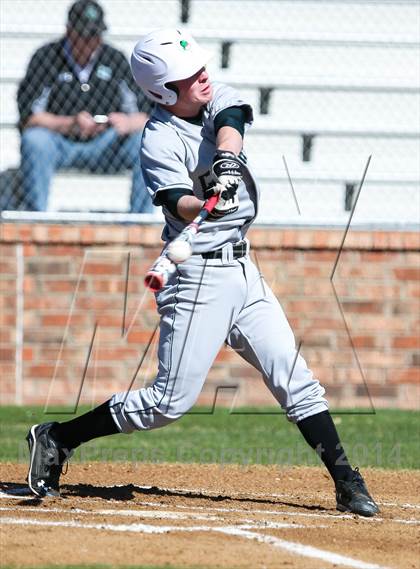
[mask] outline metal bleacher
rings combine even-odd
[[[420,8],[416,1],[262,0],[130,0],[102,0],[109,28],[106,40],[129,55],[137,38],[152,28],[184,25],[189,28],[203,45],[216,54],[208,67],[213,79],[233,84],[254,108],[255,121],[246,138],[246,150],[261,184],[262,194],[260,217],[261,222],[342,224],[346,222],[354,195],[368,158],[372,157],[355,218],[360,223],[417,224],[420,218],[420,50],[419,46]],[[0,4],[0,116],[1,170],[19,164],[19,137],[15,127],[17,117],[16,90],[31,55],[40,45],[62,34],[70,1],[64,0],[45,0],[40,11],[40,0],[3,0]],[[130,184],[129,176],[90,176],[72,171],[56,174],[51,191],[49,209],[53,211],[79,208],[85,211],[94,210],[100,201],[102,210],[126,211]],[[290,185],[290,174],[301,210],[299,216]]]

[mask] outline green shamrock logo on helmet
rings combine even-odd
[[[189,42],[185,40],[180,40],[180,44],[183,49],[183,50],[187,50],[189,47]]]

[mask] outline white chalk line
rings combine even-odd
[[[411,509],[420,509],[420,505],[407,503],[402,504],[387,502],[378,502],[379,505],[382,505],[390,507],[413,508]]]
[[[349,514],[327,513],[323,514],[319,513],[309,513],[275,510],[250,510],[235,508],[229,508],[211,507],[212,512],[231,513],[244,513],[260,515],[288,516],[292,517],[315,518],[322,518],[331,520],[340,519],[346,519],[355,520],[355,514]],[[358,521],[362,521],[370,523],[379,522],[391,522],[405,524],[420,524],[420,520],[410,519],[383,518],[377,516],[369,518],[367,517],[357,516]],[[208,510],[208,507],[198,506],[188,506],[175,504],[170,506],[175,508],[193,510]],[[156,507],[154,508],[169,507],[166,505],[153,502],[142,501],[136,503],[143,506]]]
[[[340,519],[346,519],[355,520],[355,514],[321,513],[298,512],[282,510],[250,510],[235,508],[216,508],[212,507],[212,512],[241,513],[268,515],[285,516],[307,518],[322,518],[331,520]],[[359,521],[370,523],[379,523],[386,522],[410,525],[420,525],[420,520],[412,519],[384,518],[376,516],[371,518],[360,516],[356,516]],[[33,495],[26,497],[11,495],[0,491],[0,498],[22,499],[34,499]],[[136,504],[158,508],[169,507],[163,504],[156,504],[155,502],[141,501]],[[196,506],[173,505],[172,507],[183,509],[208,510],[208,507]],[[149,487],[141,487],[144,488],[151,488]]]
[[[345,556],[328,551],[294,542],[287,541],[283,539],[272,536],[263,535],[252,532],[247,532],[243,530],[239,532],[235,531],[235,528],[227,528],[219,529],[215,528],[215,531],[222,531],[227,534],[236,535],[261,542],[289,552],[301,556],[319,559],[335,565],[351,567],[358,569],[387,569],[386,567],[371,563],[361,561]]]
[[[187,489],[183,488],[159,487],[159,489],[165,492],[174,492],[182,494],[182,495],[190,493],[202,494],[204,498],[207,497],[216,497],[220,496],[220,492],[212,492],[206,489],[198,488],[191,488]],[[245,493],[231,492],[232,497],[245,497],[250,496],[260,498],[294,498],[293,494],[277,493],[267,494],[261,493],[249,492]],[[378,505],[403,508],[420,509],[420,504],[403,503],[387,502],[377,501]],[[29,494],[15,495],[0,490],[0,498],[23,499],[33,499],[34,497],[27,488],[22,488],[22,491],[27,490]],[[135,488],[142,490],[151,490],[157,486],[151,485],[136,485]],[[103,488],[111,489],[124,487],[126,485],[120,484],[122,485],[103,486]],[[301,499],[303,495],[299,494],[298,498]],[[147,502],[142,503],[149,504]],[[151,505],[155,503],[150,503]]]
[[[3,499],[7,499],[26,500],[31,500],[35,499],[35,497],[32,493],[29,495],[24,495],[10,494],[6,492],[0,491],[0,498]]]
[[[73,515],[83,515],[98,516],[103,515],[107,516],[130,517],[157,519],[214,521],[219,523],[223,521],[220,516],[216,516],[209,514],[197,514],[192,512],[188,513],[172,512],[165,511],[159,512],[151,512],[148,510],[119,510],[113,509],[91,510],[87,510],[76,508],[69,509],[57,508],[31,508],[25,507],[24,512],[35,512],[39,514],[47,513],[55,513]],[[248,529],[259,529],[263,528],[276,529],[317,529],[329,527],[325,525],[308,526],[301,524],[281,522],[259,521],[248,519],[240,519],[236,521],[240,527],[245,527]],[[6,507],[0,507],[0,511],[16,511],[16,508]]]
[[[299,543],[289,541],[275,537],[257,533],[244,529],[228,526],[223,527],[201,526],[188,527],[168,526],[153,526],[139,523],[126,525],[124,524],[88,524],[75,521],[67,521],[35,520],[19,518],[1,518],[0,523],[4,525],[25,525],[55,527],[63,527],[89,529],[105,530],[119,532],[128,532],[158,534],[172,532],[208,532],[212,531],[258,541],[285,551],[292,554],[321,560],[329,563],[357,569],[389,569],[385,567],[375,564],[363,562],[346,556]]]
[[[216,497],[220,496],[220,492],[212,492],[206,489],[199,489],[171,488],[159,487],[159,490],[166,492],[176,492],[182,494],[194,493],[203,495],[203,497]],[[285,498],[289,499],[294,498],[292,494],[275,493],[269,494],[250,492],[245,493],[231,492],[229,496],[236,497],[247,497],[249,496],[259,498]],[[380,505],[396,507],[420,509],[420,505],[407,503],[402,504],[387,502],[376,502]],[[135,487],[141,490],[150,490],[156,487],[147,485],[145,486],[137,486]],[[117,485],[115,486],[106,486],[106,488],[111,489],[114,487],[124,487],[124,485]],[[300,495],[295,497],[302,500],[302,495]],[[308,495],[308,499],[312,499],[314,498]]]
[[[0,524],[7,525],[28,525],[37,526],[60,527],[66,527],[88,529],[108,530],[118,532],[130,532],[153,533],[164,533],[181,530],[186,531],[193,529],[174,526],[157,526],[139,523],[131,524],[118,524],[96,523],[84,523],[73,520],[67,521],[61,520],[57,521],[51,520],[41,520],[21,518],[0,518]]]
[[[354,515],[350,514],[326,514],[283,512],[277,512],[262,510],[253,510],[252,513],[270,513],[280,515],[283,513],[286,515],[292,515],[307,517],[322,517],[344,519],[354,519]],[[190,493],[202,494],[204,498],[207,497],[218,497],[221,493],[208,491],[207,489],[192,489],[159,487],[159,489],[165,492],[174,492],[186,495]],[[419,524],[420,521],[416,520],[390,519],[386,519],[380,517],[368,518],[359,516],[358,518],[368,522],[378,522],[389,521],[394,523],[409,524]],[[277,493],[269,494],[247,492],[246,496],[250,496],[262,498],[291,498],[291,495]],[[409,504],[402,504],[378,502],[381,505],[400,507],[405,507],[420,508],[420,506]],[[141,490],[150,490],[156,487],[150,485],[134,486]],[[244,494],[232,492],[231,496],[242,497]],[[126,485],[116,485],[114,486],[105,486],[105,488],[111,489],[115,487],[123,487]],[[231,509],[226,509],[223,511],[241,511],[233,508]],[[146,505],[153,505],[155,503],[141,502]],[[212,508],[213,512],[217,510]],[[220,508],[216,511],[222,511]]]
[[[47,508],[25,507],[23,511],[25,512],[48,513],[54,513],[78,515],[99,515],[125,517],[133,517],[155,519],[189,520],[188,519],[196,520],[219,521],[219,517],[208,514],[188,513],[161,511],[139,510],[113,509],[87,510],[76,508],[69,509],[59,508]],[[16,508],[0,507],[0,511],[16,511]]]
[[[294,498],[302,498],[302,494],[297,495],[289,494],[276,493],[265,495],[267,494],[255,493],[249,493],[250,496],[258,497],[289,498],[287,499]],[[407,508],[420,509],[420,504],[401,503],[403,504],[398,503],[388,502],[377,501],[378,505],[381,505],[389,507],[398,507]]]
[[[169,492],[188,493],[201,493],[205,497],[219,496],[219,493],[201,489],[190,489],[168,488],[160,488],[161,490]],[[0,490],[0,499],[10,499],[29,500],[34,499],[34,495],[30,492],[28,488],[22,488],[22,492],[26,491],[25,494],[13,494],[6,492]],[[381,505],[389,507],[397,507],[405,509],[420,509],[420,504],[385,502],[377,501],[378,505]],[[247,493],[247,496],[250,496],[262,498],[287,498],[289,499],[295,497],[291,494],[287,494],[275,493],[271,494],[255,493]],[[153,486],[137,486],[135,487],[141,490],[149,490],[155,487]],[[104,486],[108,489],[123,487],[125,485],[115,485],[113,486]],[[243,497],[245,494],[237,493],[231,493],[232,496]],[[149,502],[141,502],[146,505],[155,505],[155,503]],[[299,495],[299,499],[301,499],[302,495]]]

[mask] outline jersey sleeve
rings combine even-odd
[[[243,100],[235,89],[227,85],[217,83],[213,83],[213,98],[209,110],[209,116],[214,121],[215,117],[222,111],[231,107],[241,107],[245,112],[245,121],[248,127],[253,121],[253,111],[251,106]]]
[[[193,183],[189,175],[185,162],[186,151],[183,143],[174,130],[159,122],[155,123],[152,118],[146,125],[143,135],[140,154],[142,171],[143,177],[148,191],[154,204],[158,205],[159,201],[158,196],[159,192],[169,190],[173,188],[193,191]]]
[[[221,128],[225,126],[228,126],[238,131],[243,138],[245,129],[246,117],[246,112],[243,107],[238,107],[230,107],[219,112],[216,116],[214,120],[214,129],[216,136]]]

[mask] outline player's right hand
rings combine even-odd
[[[239,206],[239,197],[237,193],[238,186],[242,180],[242,166],[238,158],[233,152],[222,150],[217,150],[214,156],[211,171],[215,184],[204,191],[204,197],[207,199],[214,195],[219,194],[219,199],[215,207],[207,218],[210,220],[215,220],[237,211]]]
[[[242,165],[236,154],[230,151],[218,149],[214,156],[211,171],[215,182],[227,188],[233,188],[237,189],[242,180]]]

